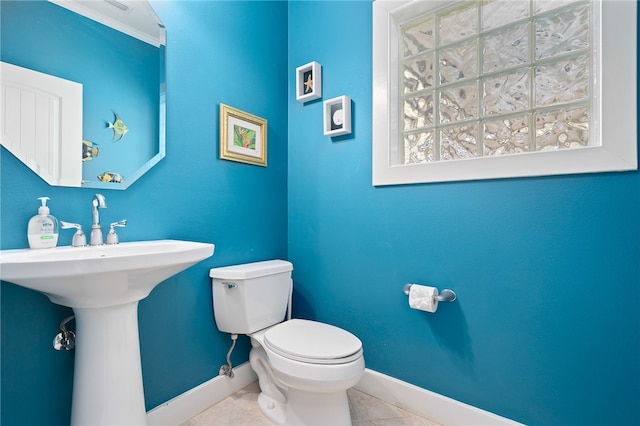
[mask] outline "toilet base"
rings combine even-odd
[[[283,424],[286,417],[286,404],[277,401],[265,394],[266,393],[261,392],[258,397],[258,405],[260,410],[269,420],[275,424]]]
[[[258,400],[260,410],[269,420],[279,425],[332,426],[351,426],[351,420],[347,390],[358,382],[364,371],[364,357],[345,364],[309,364],[284,358],[273,352],[268,353],[261,344],[264,333],[259,332],[251,335],[252,348],[249,355],[250,365],[257,374],[261,391]]]
[[[286,393],[287,403],[281,403],[261,392],[258,398],[258,404],[261,411],[269,420],[279,425],[332,426],[348,426],[352,424],[346,391],[327,393],[313,393],[292,389],[288,389]]]

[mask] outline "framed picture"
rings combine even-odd
[[[220,159],[224,159],[234,161],[267,167],[267,120],[231,107],[224,104],[220,104]]]
[[[324,135],[333,137],[352,133],[351,132],[351,100],[349,96],[342,96],[324,101],[323,115],[324,129]]]
[[[296,100],[302,102],[306,102],[320,98],[322,95],[322,68],[320,64],[314,61],[296,68]]]

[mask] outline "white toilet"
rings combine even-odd
[[[258,401],[261,410],[273,423],[288,425],[350,425],[351,421],[346,390],[356,384],[362,376],[365,366],[361,341],[354,335],[340,328],[319,322],[299,319],[292,319],[283,322],[290,306],[293,283],[291,277],[292,263],[281,260],[272,260],[211,269],[214,314],[217,327],[220,331],[235,334],[248,334],[251,338],[250,365],[258,376],[261,390]]]

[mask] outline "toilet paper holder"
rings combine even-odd
[[[439,302],[451,302],[455,301],[457,297],[456,293],[452,290],[448,289],[443,289],[436,298]],[[409,295],[412,284],[405,284],[403,287],[403,291],[405,295]]]

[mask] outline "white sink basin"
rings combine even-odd
[[[65,247],[37,250],[24,249],[14,250],[0,250],[0,279],[43,293],[53,302],[74,308],[76,328],[75,365],[71,425],[114,425],[125,426],[146,424],[146,417],[138,332],[138,302],[149,294],[156,285],[213,254],[214,244],[169,240],[154,241],[123,243],[117,245],[73,248]]]
[[[159,240],[157,241],[131,242],[112,245],[81,247],[61,247],[37,250],[24,249],[0,251],[0,279],[43,293],[49,297],[52,302],[66,306],[82,308],[99,307],[121,304],[145,298],[156,285],[179,272],[212,255],[215,247],[211,244],[173,240]]]

